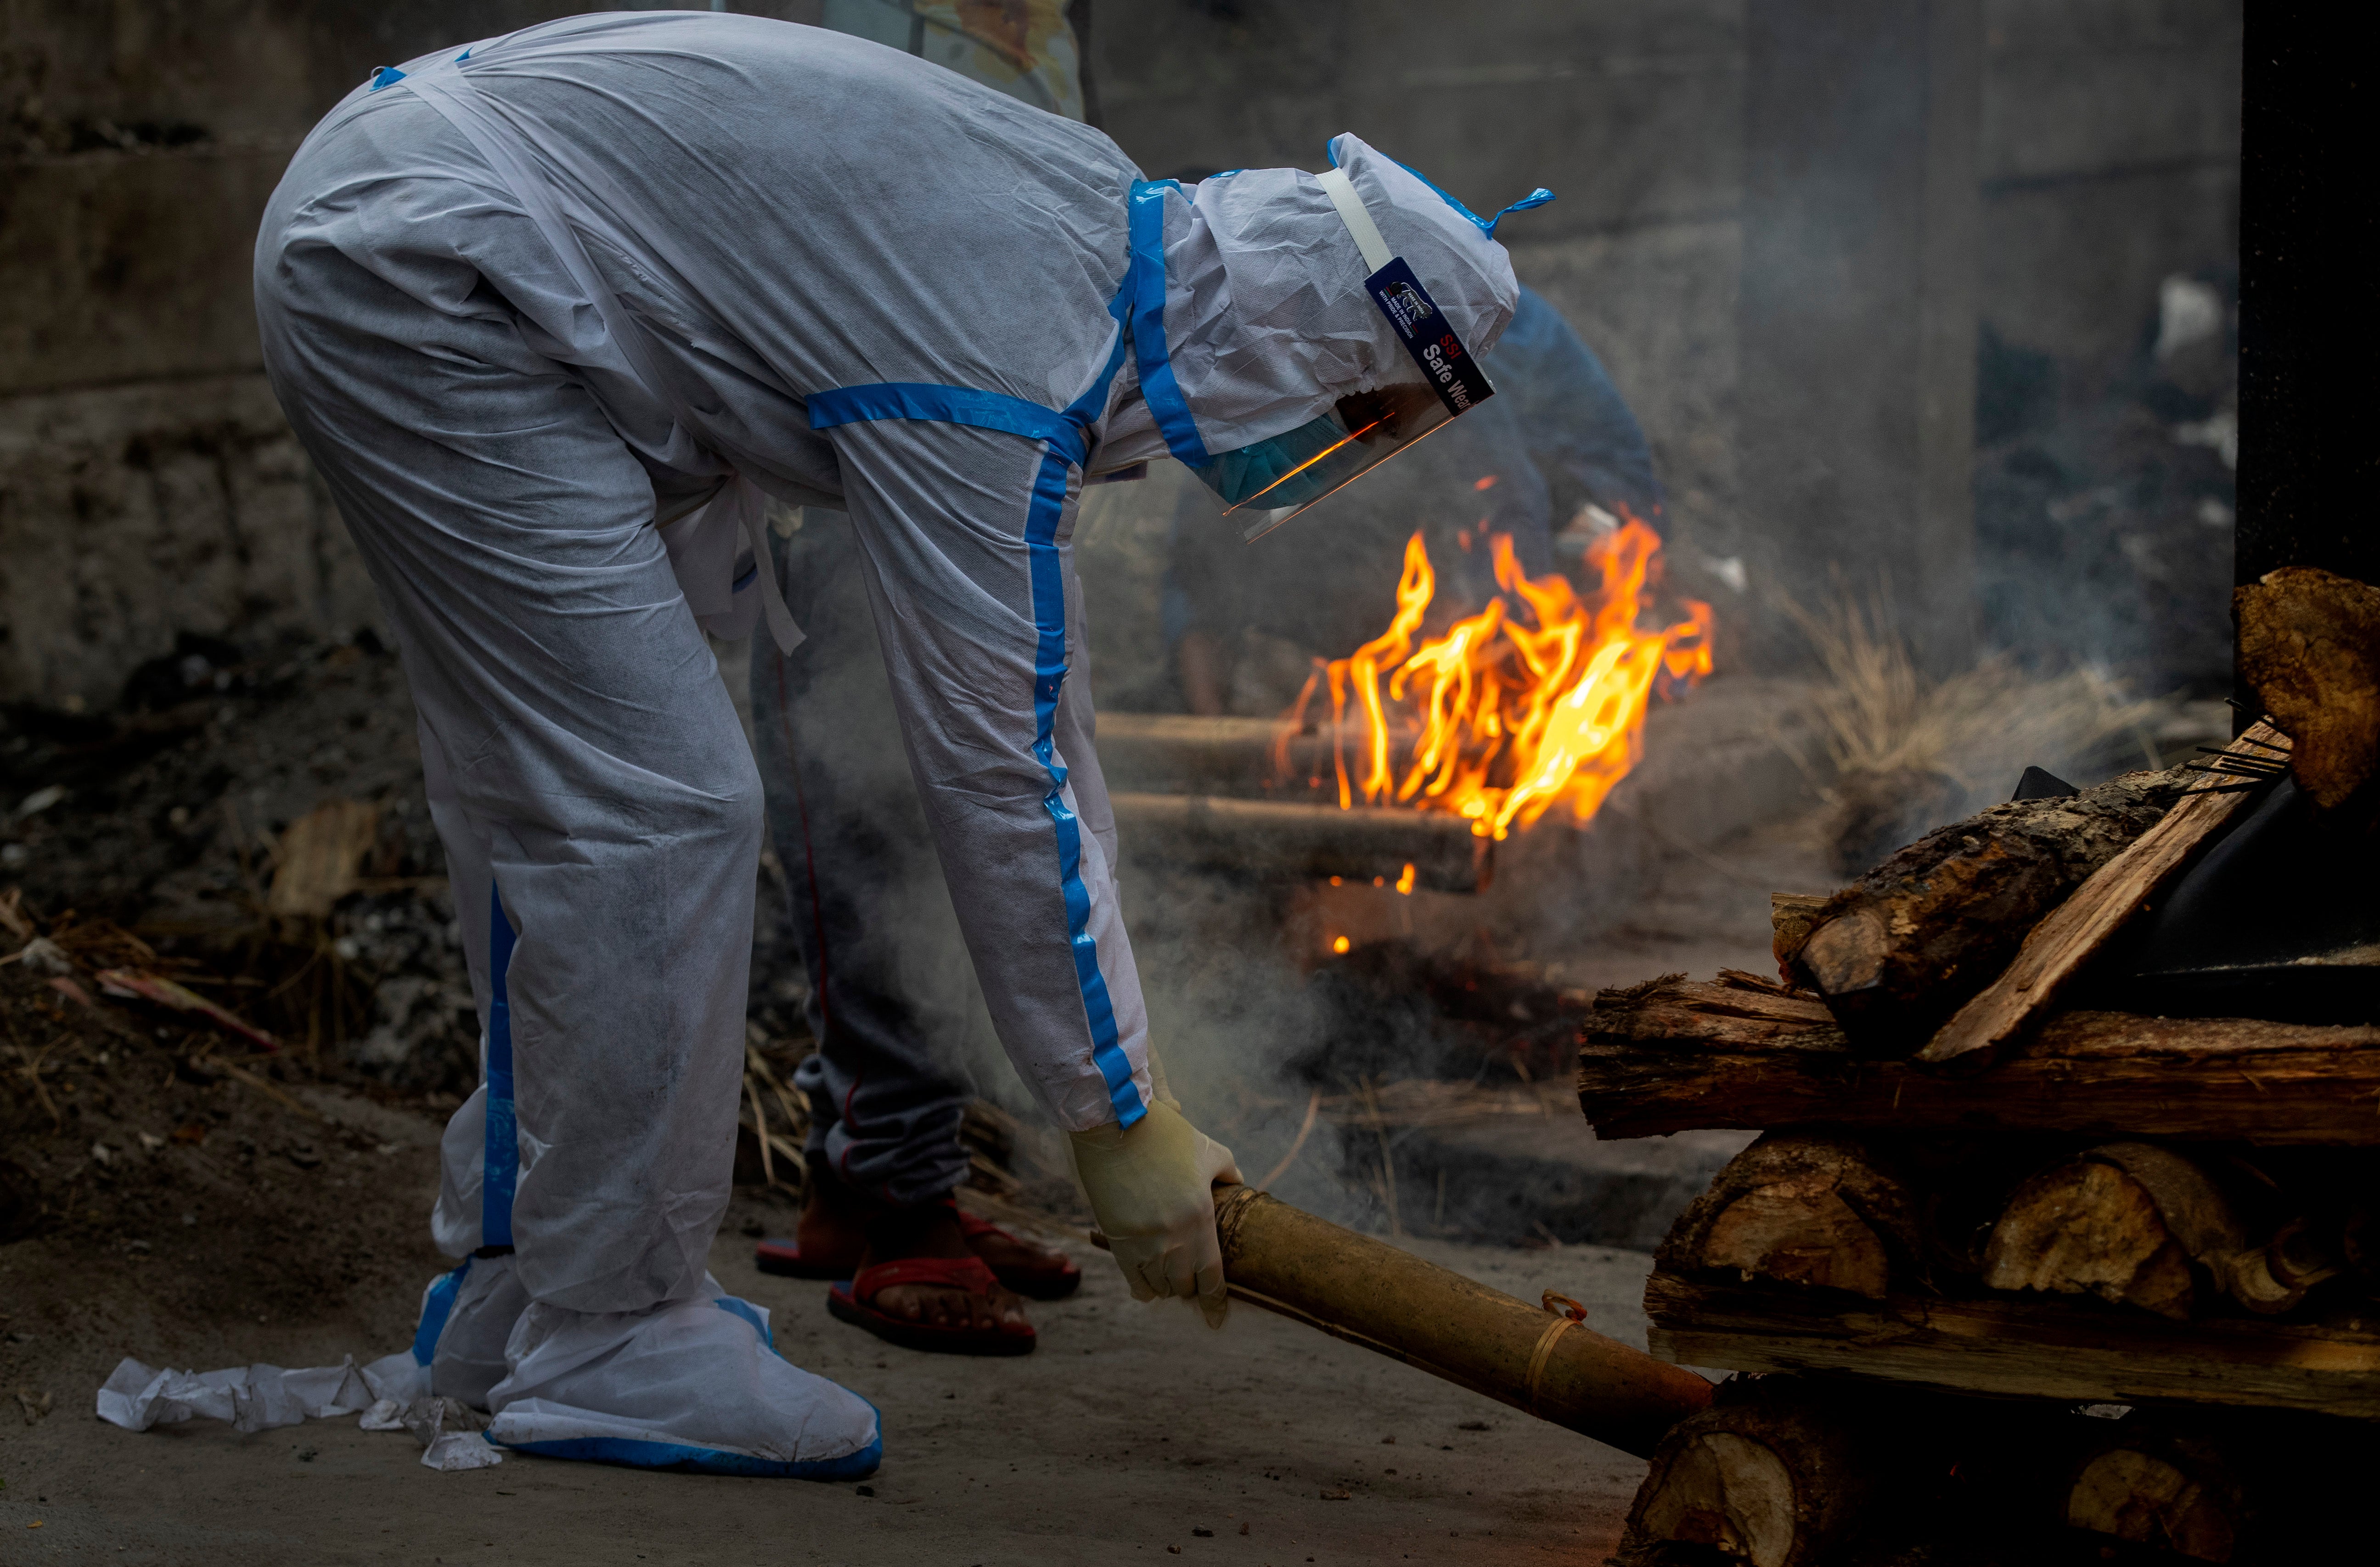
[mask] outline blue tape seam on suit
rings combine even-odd
[[[1037,637],[1034,687],[1036,732],[1033,752],[1051,783],[1043,802],[1055,828],[1069,945],[1091,1039],[1093,1058],[1122,1126],[1130,1127],[1147,1113],[1119,1038],[1111,998],[1087,925],[1090,899],[1080,874],[1081,835],[1079,818],[1063,801],[1066,771],[1053,750],[1054,716],[1067,670],[1063,570],[1055,535],[1065,504],[1069,469],[1087,457],[1087,428],[1103,410],[1107,394],[1121,363],[1123,315],[1134,273],[1128,265],[1125,284],[1109,309],[1120,324],[1115,345],[1100,375],[1062,413],[1001,394],[921,383],[884,383],[844,388],[810,395],[808,403],[814,430],[876,419],[918,419],[985,428],[1042,441],[1048,445],[1035,481],[1025,530]]]
[[[884,419],[907,419],[945,422],[992,430],[1052,443],[1073,462],[1080,463],[1087,455],[1087,443],[1080,427],[1060,413],[1006,395],[923,383],[891,383],[841,388],[811,395],[807,400],[813,430],[824,430],[853,422]]]
[[[505,915],[499,892],[492,883],[489,972],[491,999],[488,1026],[481,1241],[482,1246],[512,1246],[512,1213],[518,1172],[517,1125],[514,1092],[514,1065],[508,997],[508,969],[516,938]]]
[[[1170,361],[1163,321],[1166,287],[1163,248],[1166,193],[1181,194],[1178,181],[1135,181],[1128,203],[1130,256],[1124,287],[1131,292],[1131,327],[1143,395],[1172,455],[1187,465],[1203,468],[1214,461],[1198,432]]]

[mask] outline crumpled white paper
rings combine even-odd
[[[450,1397],[421,1397],[403,1406],[392,1405],[387,1417],[424,1444],[422,1465],[443,1471],[475,1469],[503,1463],[505,1452],[481,1435],[490,1422],[487,1415]],[[381,1412],[377,1403],[366,1416]]]
[[[350,1354],[337,1367],[287,1369],[262,1364],[200,1373],[152,1367],[128,1355],[98,1391],[96,1413],[101,1419],[135,1432],[200,1415],[229,1422],[237,1432],[249,1433],[343,1415],[360,1413],[359,1428],[375,1431],[405,1430],[423,1444],[422,1464],[441,1472],[484,1468],[503,1463],[504,1452],[483,1436],[488,1417],[453,1399],[428,1396],[426,1373],[405,1353],[358,1367]]]
[[[152,1367],[128,1355],[97,1392],[98,1417],[134,1432],[200,1415],[227,1422],[240,1432],[250,1433],[364,1410],[375,1395],[351,1355],[336,1367],[290,1369],[261,1364],[200,1373]]]

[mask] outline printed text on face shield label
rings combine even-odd
[[[1366,280],[1366,288],[1451,415],[1461,415],[1494,393],[1491,384],[1402,258],[1395,258]]]

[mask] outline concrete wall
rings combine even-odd
[[[0,698],[105,703],[135,663],[170,649],[177,629],[260,640],[283,632],[346,636],[373,613],[340,528],[284,428],[258,370],[247,277],[255,215],[306,127],[374,66],[585,6],[463,0],[0,0]],[[1318,167],[1328,134],[1353,128],[1486,211],[1543,182],[1561,199],[1506,229],[1522,275],[1561,306],[1606,358],[1656,441],[1683,529],[1713,554],[1738,553],[1739,496],[1760,477],[1735,469],[1736,317],[1742,243],[1744,7],[1740,0],[1520,0],[1462,9],[1396,0],[1096,0],[1093,60],[1108,129],[1149,173],[1280,163]],[[1988,0],[1985,100],[1984,313],[2011,343],[2058,353],[2087,382],[2130,352],[2160,275],[2229,262],[2235,245],[2239,0]],[[735,6],[806,20],[816,5]]]

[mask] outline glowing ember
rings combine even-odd
[[[1588,548],[1587,561],[1600,575],[1600,588],[1583,601],[1561,575],[1528,579],[1518,567],[1508,534],[1491,541],[1500,597],[1434,638],[1415,642],[1435,594],[1435,577],[1420,531],[1407,543],[1394,618],[1380,638],[1317,671],[1288,717],[1277,759],[1286,762],[1288,735],[1303,731],[1308,706],[1326,682],[1331,698],[1339,805],[1398,806],[1464,816],[1477,834],[1500,840],[1564,802],[1581,822],[1590,819],[1639,759],[1647,702],[1658,681],[1693,683],[1710,671],[1710,606],[1683,600],[1690,618],[1656,631],[1638,627],[1643,589],[1661,541],[1650,528],[1632,517]]]

